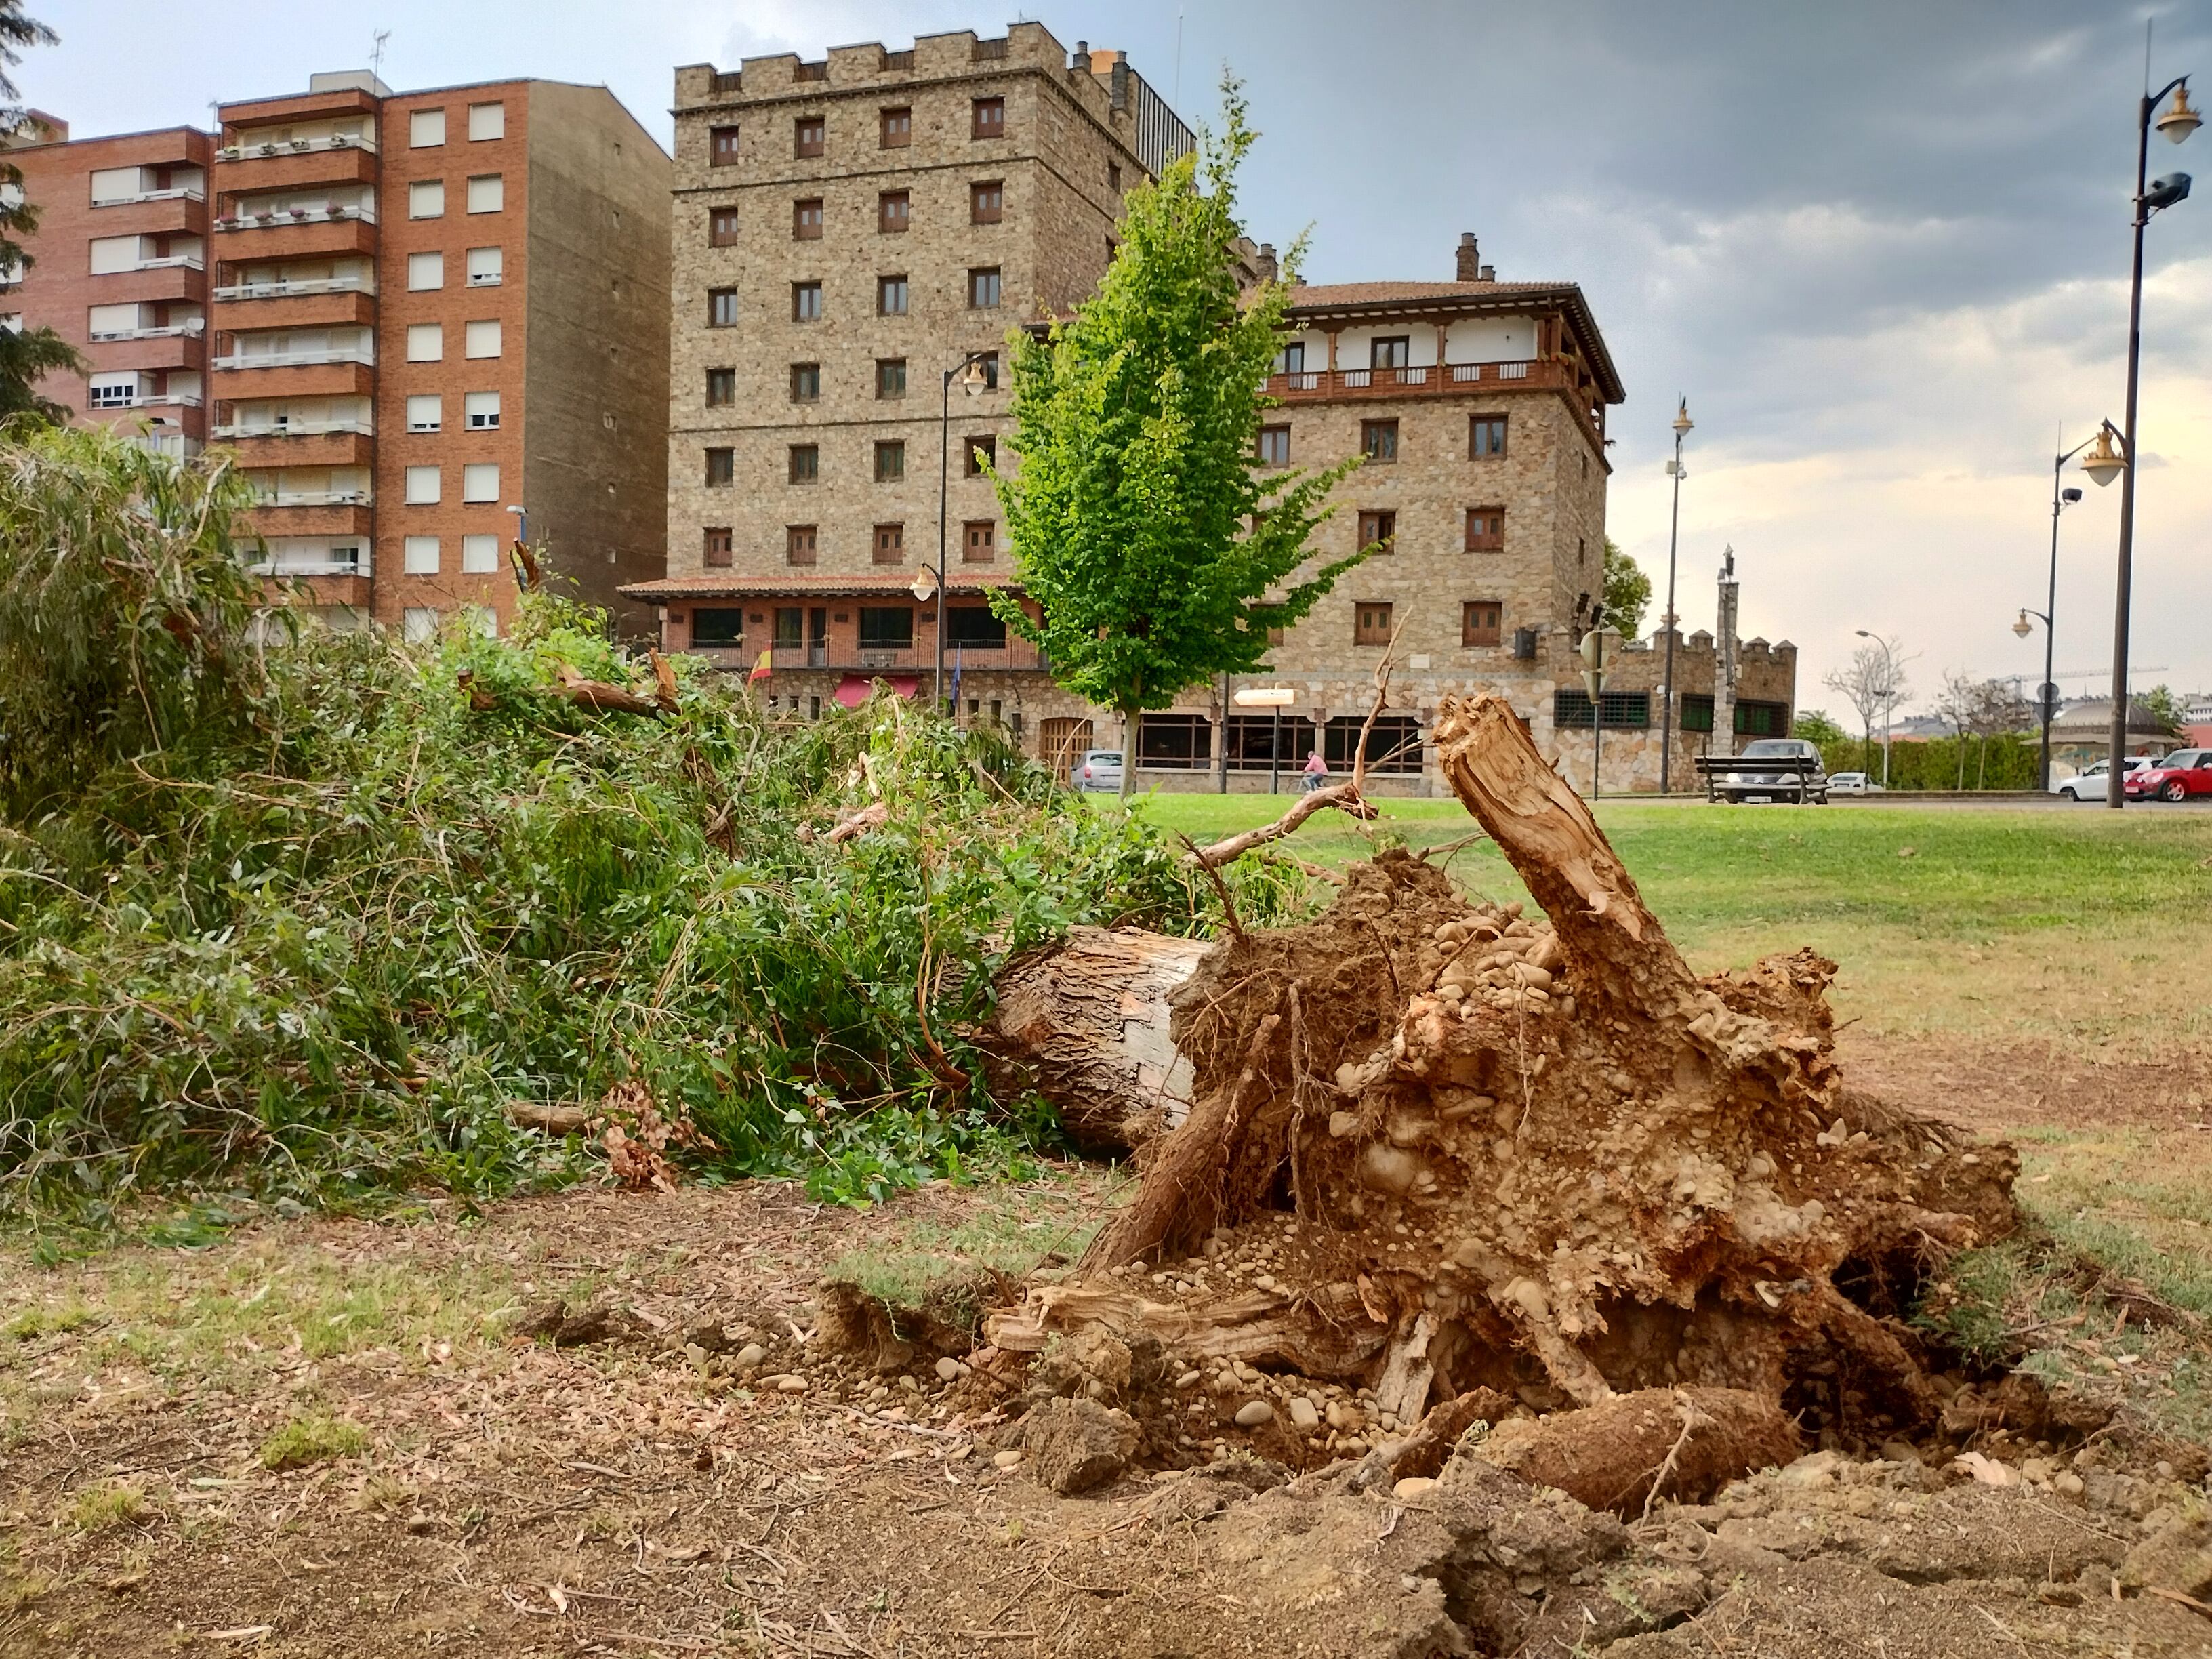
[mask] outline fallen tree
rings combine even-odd
[[[999,1348],[1036,1352],[1055,1334],[1105,1333],[1192,1362],[1269,1367],[1366,1389],[1386,1429],[1480,1389],[1540,1409],[1602,1407],[1626,1391],[1670,1391],[1623,1447],[1639,1448],[1664,1420],[1726,1437],[1729,1414],[1663,1403],[1729,1389],[1767,1403],[1741,1451],[1771,1447],[1789,1417],[1847,1443],[1870,1443],[1938,1418],[1927,1357],[1900,1317],[1923,1276],[1952,1250],[2010,1231],[2014,1155],[1850,1091],[1835,1064],[1826,991],[1835,965],[1802,950],[1733,975],[1693,975],[1578,798],[1551,769],[1502,699],[1448,702],[1434,729],[1439,763],[1460,799],[1511,861],[1548,919],[1462,900],[1442,871],[1399,852],[1354,867],[1331,908],[1310,926],[1240,933],[1211,948],[1165,996],[1175,1057],[1190,1067],[1188,1119],[1142,1145],[1140,1186],[1066,1282],[1037,1285],[987,1326]],[[1121,1008],[1122,1032],[1085,1040],[1060,983],[1116,984],[1111,957],[1150,950],[1142,934],[1111,933],[1025,967],[1025,1050],[1108,1048],[1155,1018],[1135,1002]],[[1111,1096],[1130,1068],[1103,1066],[1090,1086]],[[1121,1121],[1139,1121],[1153,1103],[1126,1090]],[[1698,1468],[1729,1467],[1727,1449],[1698,1445]]]

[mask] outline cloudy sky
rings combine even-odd
[[[1664,583],[1668,423],[1679,390],[1695,417],[1681,515],[1684,623],[1708,626],[1723,544],[1737,550],[1746,631],[1799,643],[1802,703],[1838,705],[1818,684],[1867,629],[1898,637],[1916,687],[1932,691],[1946,671],[2037,675],[2043,641],[2014,638],[2013,617],[2045,592],[2054,441],[2122,417],[2133,128],[2151,17],[2155,82],[2197,70],[2212,96],[2212,0],[2127,4],[2084,0],[1856,0],[1846,6],[1755,0],[1274,1],[1062,0],[1030,13],[1064,41],[1117,46],[1190,117],[1206,116],[1224,63],[1245,78],[1262,139],[1244,193],[1254,235],[1283,244],[1310,225],[1312,279],[1447,278],[1458,233],[1472,228],[1502,277],[1574,279],[1588,292],[1631,393],[1614,416],[1611,533]],[[388,29],[384,77],[404,88],[524,74],[607,84],[666,142],[672,66],[969,27],[997,33],[1009,15],[967,4],[857,0],[32,0],[64,39],[23,66],[25,95],[87,134],[208,119],[208,102],[300,88],[311,71],[364,65],[374,29]],[[2202,197],[2152,222],[2148,259],[2135,618],[2136,682],[2212,691],[2212,130],[2178,150],[2155,139],[2151,170],[2197,172]],[[2063,523],[2057,656],[2069,692],[2110,678],[2119,487],[2096,489]]]

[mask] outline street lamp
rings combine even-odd
[[[2124,471],[2119,520],[2112,696],[2107,805],[2116,810],[2124,806],[2128,702],[2128,667],[2134,504],[2137,468],[2129,464],[2138,453],[2137,419],[2144,233],[2150,215],[2185,200],[2190,191],[2189,176],[2177,173],[2147,184],[2148,141],[2154,127],[2171,142],[2179,144],[2198,128],[2202,118],[2188,102],[2186,75],[2141,100],[2138,114],[2138,162],[2136,185],[2124,418],[2120,456],[2112,456],[2108,444],[2083,465],[2100,483],[2117,472]],[[2172,94],[2172,102],[2161,112],[2158,107]]]
[[[971,351],[943,374],[940,442],[940,531],[938,563],[933,572],[926,564],[921,569],[934,577],[933,586],[937,601],[935,670],[933,692],[935,705],[941,714],[947,713],[945,702],[945,568],[949,507],[949,428],[950,392],[957,379],[968,397],[974,398],[988,387],[991,378],[983,365],[995,355],[995,351]],[[930,594],[923,591],[923,575],[918,573],[914,588],[917,599],[926,602]]]
[[[1869,640],[1880,646],[1884,654],[1886,667],[1884,694],[1883,768],[1882,786],[1886,791],[1889,786],[1892,730],[1893,724],[1894,695],[1897,679],[1893,646],[1891,641],[1863,629],[1855,630],[1857,637]]]
[[[1662,757],[1660,792],[1662,796],[1669,793],[1671,766],[1671,734],[1675,724],[1674,667],[1674,663],[1676,560],[1678,544],[1680,485],[1684,475],[1681,457],[1684,439],[1694,426],[1687,414],[1686,396],[1678,398],[1678,412],[1672,423],[1674,438],[1674,453],[1668,470],[1674,481],[1666,614],[1662,623],[1666,639],[1662,728]]]
[[[2026,639],[2033,630],[2027,618],[2034,615],[2044,622],[2046,637],[2045,673],[2039,689],[2041,732],[2039,786],[2047,793],[2051,783],[2051,734],[2055,709],[2056,686],[2053,681],[2056,581],[2058,552],[2059,520],[2064,507],[2080,502],[2084,494],[2078,487],[2061,487],[2063,464],[2094,442],[2109,456],[2108,422],[2094,436],[2054,459],[2051,541],[2046,610],[2037,612],[2023,607],[2013,629],[2017,637]],[[2112,455],[2115,471],[2121,463]],[[2099,482],[2107,482],[2111,475],[2108,471]],[[2083,464],[2087,469],[2096,457]]]

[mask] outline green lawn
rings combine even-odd
[[[1880,1030],[2046,1035],[2089,1042],[2119,1036],[2162,1045],[2212,1040],[2202,979],[2212,908],[2212,811],[2155,806],[2110,811],[1850,806],[1809,810],[1600,803],[1599,821],[1671,934],[1700,968],[1743,965],[1767,951],[1808,943],[1844,964],[1838,1006]],[[1311,861],[1340,865],[1396,837],[1415,849],[1446,845],[1476,830],[1455,800],[1383,800],[1381,823],[1370,828],[1333,812],[1310,823],[1289,845]],[[1201,842],[1268,820],[1286,802],[1262,796],[1154,794],[1137,810]],[[1451,855],[1452,872],[1470,892],[1502,899],[1525,894],[1495,846],[1482,839]]]

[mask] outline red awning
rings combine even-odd
[[[878,680],[886,683],[897,696],[911,699],[918,696],[920,676],[909,673],[893,673],[873,676],[849,674],[843,677],[833,695],[837,702],[847,708],[857,708],[871,696]]]

